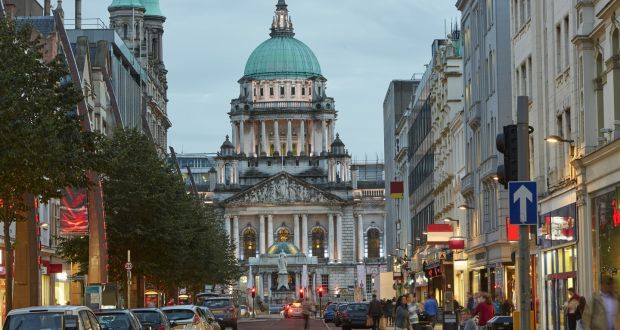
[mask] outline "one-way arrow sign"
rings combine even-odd
[[[537,225],[537,188],[535,182],[527,181],[519,181],[517,182],[509,182],[509,197],[510,219],[510,223],[514,225]]]

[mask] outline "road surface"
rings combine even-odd
[[[238,324],[238,330],[303,330],[304,326],[304,321],[301,319],[258,319],[256,320],[251,320],[243,321]],[[328,329],[325,325],[322,320],[311,319],[309,325],[309,330],[326,330]]]

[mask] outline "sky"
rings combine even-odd
[[[390,81],[394,79],[410,79],[414,73],[422,73],[430,60],[432,40],[446,37],[446,26],[461,19],[453,0],[287,0],[297,37],[312,49],[320,62],[323,75],[328,79],[327,94],[335,99],[338,118],[336,129],[354,160],[367,160],[383,159],[383,103]],[[166,17],[164,39],[164,61],[168,72],[168,114],[172,124],[168,137],[169,143],[177,152],[192,153],[216,152],[231,129],[228,113],[231,100],[239,95],[238,81],[242,76],[246,61],[254,48],[267,39],[277,0],[161,0],[161,9]],[[109,25],[108,7],[112,0],[83,0],[83,18],[99,18]],[[74,1],[64,0],[65,18],[74,18]]]

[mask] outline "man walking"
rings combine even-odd
[[[312,313],[315,308],[314,304],[307,298],[303,301],[302,308],[302,312],[304,320],[304,329],[308,330],[309,318],[311,313]]]
[[[437,301],[433,295],[428,293],[428,297],[424,304],[424,310],[429,317],[433,327],[434,327],[436,320],[438,312],[438,305]]]
[[[382,308],[381,303],[377,298],[376,294],[373,294],[372,299],[372,301],[370,302],[368,315],[372,317],[373,321],[372,329],[374,330],[378,330],[379,324],[381,318],[382,312]]]
[[[584,328],[590,330],[620,330],[620,302],[614,290],[614,279],[610,277],[603,280],[600,293],[593,296],[591,303],[587,303],[582,319],[583,321]]]

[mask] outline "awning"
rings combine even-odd
[[[449,244],[450,239],[453,235],[453,230],[452,225],[448,224],[429,224],[427,227],[427,244]]]

